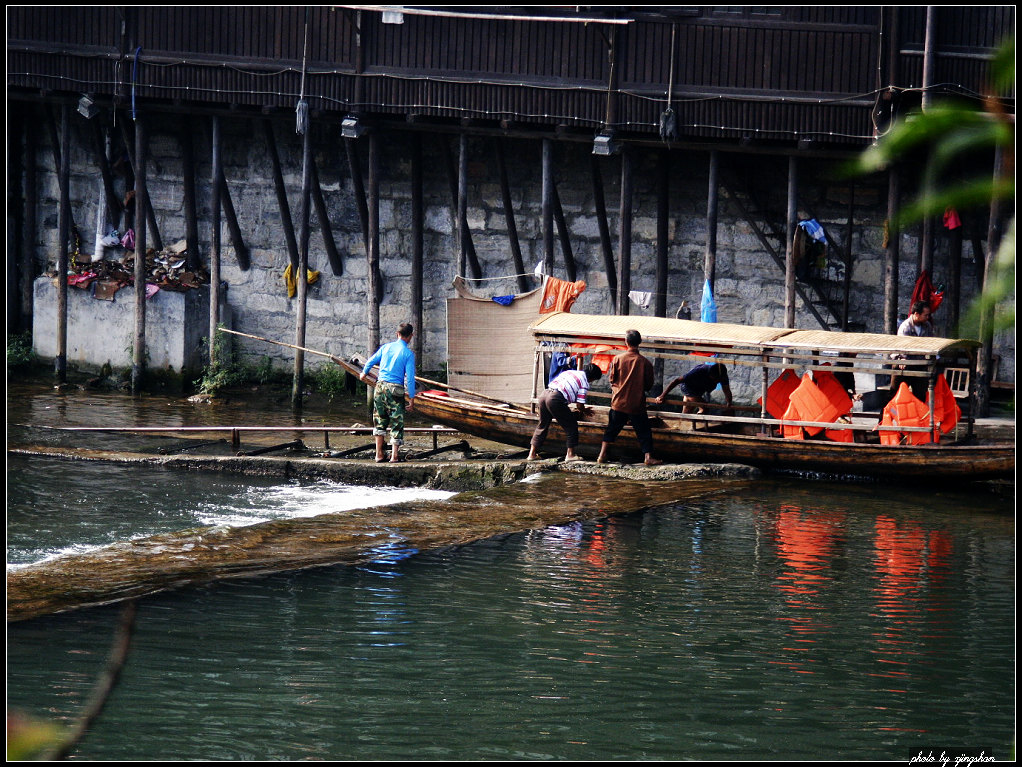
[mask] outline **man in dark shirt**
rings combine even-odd
[[[731,407],[733,401],[727,372],[723,363],[716,362],[698,365],[684,375],[676,378],[665,388],[663,392],[655,401],[662,404],[667,394],[677,386],[681,386],[685,405],[682,412],[691,412],[692,408],[691,403],[704,403],[708,401],[708,396],[719,384],[725,396],[727,407]],[[700,408],[698,412],[704,412],[704,408]]]
[[[608,373],[612,389],[611,407],[597,463],[605,463],[608,446],[613,443],[623,427],[630,422],[634,429],[644,455],[644,463],[649,466],[663,463],[653,457],[652,433],[647,415],[645,393],[654,383],[654,369],[650,361],[639,353],[638,348],[641,343],[641,334],[636,330],[627,330],[625,339],[629,349],[615,357],[611,362]]]

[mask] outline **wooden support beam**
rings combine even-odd
[[[894,334],[898,326],[897,302],[899,287],[900,231],[895,223],[900,209],[900,170],[896,167],[891,167],[888,172],[887,227],[887,246],[885,250],[884,269],[884,292],[883,321],[884,333]]]
[[[424,214],[422,138],[420,133],[414,133],[412,138],[411,181],[412,215],[412,263],[411,286],[411,308],[412,322],[414,326],[413,347],[417,360],[422,361],[424,331],[423,324],[423,290],[424,274],[423,270],[424,250]]]
[[[630,311],[629,301],[631,270],[632,225],[633,189],[634,172],[632,150],[626,146],[621,151],[622,164],[621,173],[621,193],[619,215],[620,222],[619,235],[618,313],[622,315],[628,315]]]
[[[225,175],[221,163],[221,188],[223,213],[226,220],[237,260],[240,268],[245,271],[250,268],[250,253],[244,242],[236,211],[234,207]]]
[[[182,179],[183,201],[186,229],[186,263],[189,270],[193,271],[199,267],[202,261],[200,251],[196,202],[195,181],[194,145],[191,119],[182,118],[179,125],[179,137],[182,155]]]
[[[367,252],[368,268],[367,272],[369,282],[367,292],[368,301],[367,342],[367,352],[371,354],[380,346],[380,306],[382,291],[380,276],[380,244],[379,217],[380,193],[379,187],[380,175],[380,154],[378,133],[374,131],[369,136],[368,208],[369,212],[369,246]]]
[[[514,212],[506,164],[506,160],[503,140],[498,136],[495,140],[495,144],[505,218],[519,293],[524,293],[528,288],[524,262]]]
[[[719,173],[720,159],[718,150],[712,150],[709,157],[707,203],[707,239],[704,257],[704,280],[710,284],[711,292],[714,287],[717,245],[719,206],[719,194],[720,178]]]
[[[571,246],[570,236],[557,189],[556,183],[551,184],[553,216],[556,225],[566,269],[567,279],[573,283],[577,278],[577,269]]]
[[[135,224],[136,243],[138,239],[138,231],[141,227],[138,222],[148,222],[148,228],[153,240],[152,247],[158,251],[162,251],[164,246],[159,230],[155,214],[150,201],[147,201],[144,211],[144,215],[136,215]],[[121,130],[126,153],[137,183],[138,170],[136,160],[135,140],[128,126],[129,118],[118,119]]]
[[[551,139],[543,138],[542,143],[542,189],[541,196],[542,218],[542,232],[544,248],[544,272],[549,276],[553,276],[554,262],[553,205],[553,151]]]
[[[299,257],[296,276],[297,288],[297,303],[295,337],[296,354],[294,360],[294,367],[292,391],[292,409],[301,410],[304,387],[304,353],[306,326],[308,256],[310,236],[312,169],[311,128],[306,125],[302,140],[303,152],[301,197],[299,219]]]
[[[134,266],[135,294],[135,309],[133,359],[131,375],[131,389],[134,396],[141,393],[145,371],[146,349],[146,288],[147,266],[146,262],[147,242],[146,226],[139,226],[135,233],[135,262]],[[148,139],[146,121],[141,117],[136,117],[135,133],[135,199],[136,221],[144,220],[146,209],[150,210],[147,179],[148,153]]]
[[[658,153],[657,172],[657,234],[655,280],[654,315],[658,317],[666,317],[669,268],[668,258],[669,230],[670,151],[663,150]]]
[[[25,215],[21,254],[21,315],[27,329],[32,327],[34,290],[34,280],[37,275],[37,268],[34,255],[38,233],[38,179],[35,160],[38,146],[38,135],[36,131],[25,130],[25,153],[26,161],[24,165],[25,189],[24,211]],[[37,117],[34,108],[31,114]]]
[[[275,192],[287,249],[288,258],[293,270],[297,269],[298,261],[298,247],[292,218],[275,137],[271,120],[264,118],[261,122],[273,173]]]
[[[329,215],[322,190],[317,166],[314,157],[311,161],[312,175],[312,194],[317,216],[319,222],[325,249],[333,274],[339,276],[343,274],[343,261],[337,249],[329,219]]]
[[[115,228],[119,228],[121,216],[123,211],[123,202],[118,196],[116,192],[113,175],[107,153],[107,147],[103,129],[98,119],[88,120],[91,125],[91,135],[93,151],[101,174],[106,202],[107,211]]]
[[[456,227],[460,234],[458,251],[459,255],[458,264],[458,274],[462,277],[466,277],[467,251],[467,242],[470,238],[467,234],[467,134],[463,132],[459,137],[459,145],[457,179],[457,220]],[[481,277],[477,269],[472,276]]]
[[[60,163],[57,154],[62,149],[64,157],[68,157],[70,148],[70,107],[64,103],[61,107],[61,123],[59,145],[54,143],[55,160],[58,160],[59,196],[58,223],[57,284],[57,351],[54,362],[55,382],[61,384],[66,382],[67,354],[67,298],[68,282],[67,277],[69,262],[68,254],[71,213],[69,196],[70,174],[70,163]]]
[[[797,223],[797,200],[798,180],[797,176],[798,168],[796,156],[792,155],[788,161],[788,176],[787,199],[785,258],[785,328],[795,328],[795,268],[793,243],[795,230]]]
[[[214,115],[212,119],[211,162],[211,241],[209,261],[210,284],[209,299],[209,368],[214,369],[218,362],[216,355],[216,334],[219,323],[220,293],[221,228],[222,164],[221,129],[220,118]]]
[[[453,234],[457,239],[460,254],[463,248],[468,266],[472,271],[472,276],[476,278],[481,277],[481,269],[466,220],[461,220],[459,212],[459,176],[449,144],[445,136],[441,135],[439,138],[446,168],[453,206]],[[464,265],[459,268],[459,276],[466,276]]]
[[[602,176],[598,158],[590,154],[590,162],[594,202],[606,277],[612,306],[616,306],[617,300],[617,279],[615,262],[610,234]]]

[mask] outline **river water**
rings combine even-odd
[[[1003,759],[1013,757],[1015,735],[1014,499],[982,490],[927,492],[880,485],[786,479],[722,485],[700,497],[571,525],[519,532],[439,551],[382,550],[376,561],[193,586],[140,599],[131,655],[110,702],[72,758],[96,760],[668,760],[898,759],[970,750]],[[143,535],[209,524],[237,525],[402,500],[406,491],[167,472],[155,477],[127,467],[8,456],[8,567]],[[119,608],[109,605],[8,625],[8,706],[66,722],[82,709],[107,657]],[[173,399],[60,395],[32,390],[8,397],[8,442],[42,436],[14,424],[152,423],[166,417],[192,423],[189,407]],[[625,480],[612,481],[623,500],[637,488]]]

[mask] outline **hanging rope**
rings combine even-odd
[[[309,122],[308,111],[308,103],[305,98],[305,84],[307,69],[307,54],[309,22],[309,10],[307,6],[305,13],[302,70],[299,100],[296,107],[296,132],[300,135],[304,135],[308,129]]]
[[[672,24],[670,64],[669,85],[667,96],[667,107],[661,115],[660,120],[659,131],[661,139],[665,141],[676,139],[678,134],[677,127],[677,117],[671,105],[673,92],[673,84],[675,57],[675,48],[676,26]]]

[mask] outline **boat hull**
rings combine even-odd
[[[844,443],[819,440],[795,440],[766,436],[726,433],[708,428],[685,428],[661,418],[653,418],[654,456],[669,462],[743,463],[767,470],[818,472],[837,475],[909,479],[929,482],[978,480],[1014,476],[1014,445],[1007,443],[993,445],[940,443],[917,446],[894,446],[865,443]],[[415,410],[420,416],[480,438],[523,448],[529,447],[538,417],[525,409],[479,403],[425,391],[415,398]],[[593,458],[599,453],[606,421],[596,413],[592,420],[579,422],[579,443],[575,452],[584,457]],[[608,450],[609,459],[637,463],[643,457],[632,428],[626,427]],[[566,447],[563,432],[555,422],[540,452],[546,455],[563,454]]]

